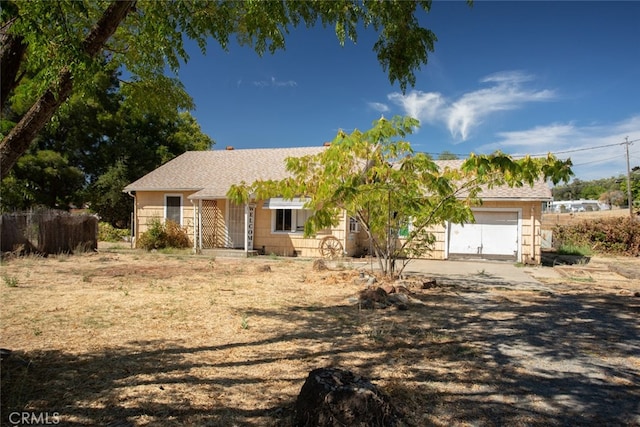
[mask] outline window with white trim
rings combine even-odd
[[[300,209],[286,209],[272,209],[272,231],[275,232],[300,233],[304,232],[304,225],[308,219],[312,214],[312,210]]]
[[[355,218],[354,217],[350,217],[349,220],[349,232],[352,233],[359,233],[360,231],[359,221]]]
[[[164,214],[165,221],[170,220],[182,226],[182,195],[165,195],[165,216]]]
[[[275,218],[273,230],[276,231],[288,232],[292,230],[292,225],[293,209],[275,209],[273,215]]]
[[[299,210],[295,210],[296,220],[296,231],[299,232],[304,232],[304,227],[308,219],[312,216],[313,212],[311,210],[303,209],[297,209]]]

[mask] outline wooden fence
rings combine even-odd
[[[25,212],[5,213],[0,217],[0,244],[2,253],[11,252],[19,254],[28,253],[52,254],[82,252],[97,250],[98,230],[98,219],[95,215],[80,214],[73,214],[63,211],[46,209]]]

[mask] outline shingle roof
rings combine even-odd
[[[230,187],[243,181],[249,184],[259,179],[282,179],[288,176],[285,166],[285,158],[290,157],[299,157],[320,153],[326,147],[300,147],[293,148],[244,149],[230,150],[190,151],[179,156],[125,187],[123,191],[196,191],[189,198],[200,199],[225,198]],[[551,200],[551,190],[545,182],[540,180],[532,187],[525,185],[519,188],[503,186],[483,190],[480,197],[485,200]],[[463,161],[459,160],[436,161],[440,168],[448,167],[459,168]]]
[[[540,179],[531,186],[525,183],[522,187],[496,186],[490,189],[483,186],[480,196],[483,200],[537,200],[552,201],[552,193],[550,187],[544,180]],[[460,168],[464,160],[437,160],[435,161],[441,169],[446,167],[453,168]]]
[[[295,148],[246,149],[228,150],[194,151],[186,152],[125,187],[123,191],[197,191],[190,198],[200,199],[211,198],[225,198],[230,186],[244,181],[249,184],[259,179],[282,179],[287,177],[284,160],[288,157],[299,157],[316,154],[322,151],[326,147],[300,147]]]

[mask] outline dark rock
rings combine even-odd
[[[12,354],[12,350],[3,348],[0,348],[0,360],[4,360],[8,359],[11,354]]]
[[[429,289],[435,287],[437,284],[436,279],[432,278],[425,278],[422,282],[422,289]]]
[[[379,308],[385,308],[389,305],[387,292],[379,287],[371,290],[371,288],[361,291],[359,295],[359,301],[362,308],[370,309]]]
[[[397,286],[395,290],[396,290],[396,293],[408,294],[407,295],[412,293],[407,287],[403,286]]]
[[[328,270],[328,268],[325,261],[322,259],[317,259],[313,261],[312,269],[315,271],[323,271]]]
[[[400,293],[396,293],[392,295],[389,295],[388,300],[390,303],[395,304],[403,304],[405,305],[409,303],[409,298],[406,294]]]
[[[383,285],[381,288],[388,294],[392,294],[396,292],[396,288],[392,285],[388,284],[389,285]]]
[[[558,254],[554,252],[549,252],[543,251],[541,254],[541,264],[544,266],[569,265],[584,265],[590,262],[591,257],[580,255],[574,255]]]
[[[399,415],[386,394],[368,380],[349,371],[332,368],[319,368],[310,372],[298,396],[295,406],[294,427],[336,427],[340,426],[367,427],[392,427],[398,425]]]

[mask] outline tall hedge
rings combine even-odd
[[[589,246],[597,253],[617,255],[640,256],[640,217],[625,217],[623,218],[612,218],[593,220],[586,220],[575,224],[567,225],[556,225],[553,230],[554,246],[558,247],[564,245]]]

